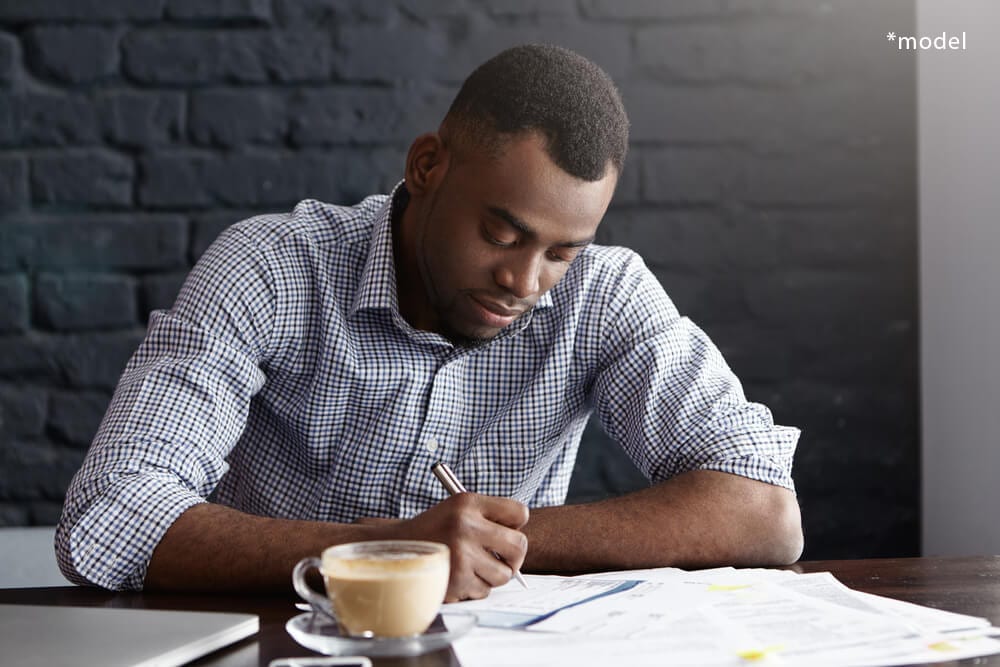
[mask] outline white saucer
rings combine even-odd
[[[374,657],[391,656],[415,656],[447,647],[453,641],[475,627],[477,620],[475,615],[466,613],[455,613],[439,614],[425,633],[413,637],[395,638],[367,638],[344,635],[335,621],[322,615],[310,612],[295,616],[286,623],[286,629],[293,639],[306,648],[328,655],[361,655]]]

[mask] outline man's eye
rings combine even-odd
[[[492,244],[497,246],[504,247],[510,247],[516,243],[516,239],[510,240],[505,240],[498,238],[485,229],[483,233],[487,241]]]
[[[553,251],[548,251],[548,256],[551,261],[559,262],[568,263],[572,262],[574,257],[566,254],[561,254],[557,252]]]

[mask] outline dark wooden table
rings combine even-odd
[[[840,560],[802,562],[789,568],[801,572],[831,572],[846,585],[855,589],[945,610],[988,618],[995,625],[1000,626],[1000,556],[985,557]],[[298,600],[291,591],[287,596],[249,596],[134,593],[117,593],[77,587],[27,589],[0,589],[0,603],[77,606],[96,606],[122,608],[240,612],[257,614],[260,618],[260,633],[212,654],[193,664],[217,667],[265,666],[276,657],[310,655],[314,653],[295,643],[283,628],[287,620],[299,613],[292,605]],[[412,658],[377,659],[372,662],[379,667],[457,667],[458,663],[450,649]],[[1000,655],[940,664],[961,665],[1000,665]]]

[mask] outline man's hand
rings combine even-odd
[[[513,570],[522,566],[527,550],[527,538],[519,529],[527,523],[529,514],[526,506],[514,500],[470,493],[462,493],[451,497],[409,520],[394,522],[390,521],[364,522],[374,527],[388,539],[413,539],[428,540],[447,544],[451,551],[451,574],[445,602],[485,598],[492,587],[506,584],[513,575]],[[493,556],[494,552],[502,558],[502,563]]]

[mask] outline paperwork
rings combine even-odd
[[[476,614],[479,626],[506,628],[525,627],[539,623],[561,611],[607,596],[627,591],[641,582],[632,580],[607,580],[561,577],[538,577],[539,588],[515,588],[508,585],[493,591],[487,599],[461,603],[453,606]]]
[[[481,618],[480,627],[453,645],[463,667],[558,665],[744,665],[753,664],[867,666],[898,665],[949,660],[1000,653],[1000,631],[984,619],[947,612],[851,590],[828,573],[802,574],[780,570],[724,568],[691,572],[666,568],[572,577],[530,575],[528,591],[516,583],[495,589],[487,599],[453,604],[450,609],[472,611]]]

